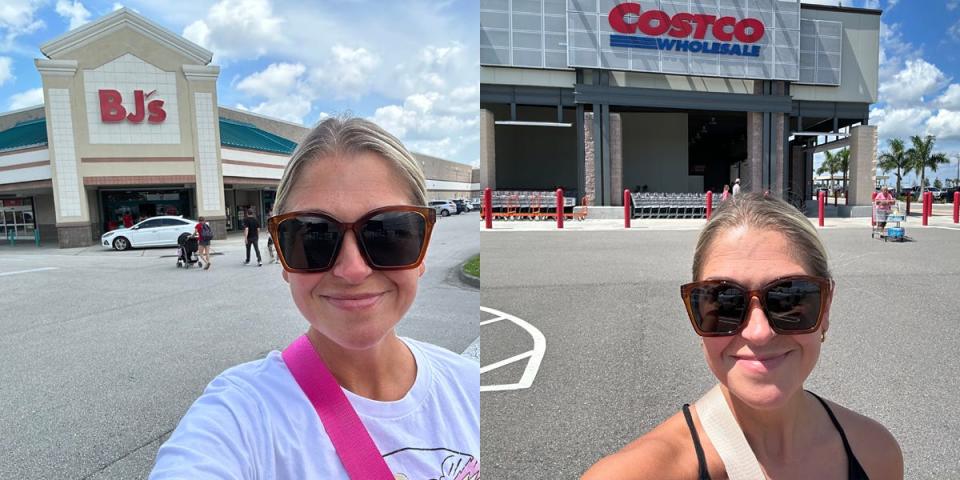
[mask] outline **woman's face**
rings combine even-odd
[[[359,253],[357,240],[352,232],[347,232],[332,270],[320,273],[283,273],[297,307],[314,329],[345,349],[364,350],[375,346],[389,334],[408,310],[415,299],[419,277],[424,273],[424,266],[407,270],[383,271],[372,270]],[[389,205],[409,205],[413,203],[409,192],[385,159],[371,153],[363,153],[346,158],[336,156],[315,160],[304,167],[290,194],[285,211],[323,210],[343,222],[353,222],[370,210]]]
[[[709,367],[731,393],[753,408],[766,409],[782,406],[791,396],[802,388],[803,383],[816,364],[820,350],[820,331],[799,335],[778,335],[771,328],[757,298],[751,298],[744,329],[736,335],[725,337],[703,337],[703,343],[705,356]],[[702,280],[727,279],[735,281],[748,289],[757,289],[777,278],[792,275],[810,275],[789,254],[792,247],[784,235],[777,232],[739,227],[718,235],[709,251],[702,272]],[[824,313],[821,331],[828,329],[828,312]]]

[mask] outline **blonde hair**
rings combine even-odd
[[[781,233],[793,247],[791,256],[811,275],[831,279],[832,275],[829,269],[827,253],[813,225],[803,214],[790,204],[781,199],[759,193],[746,193],[730,198],[714,211],[711,218],[700,234],[694,256],[692,272],[694,281],[700,281],[703,267],[712,244],[722,234],[734,228],[744,227]]]
[[[413,203],[417,205],[427,205],[426,181],[420,163],[403,145],[397,138],[369,120],[352,117],[332,117],[324,120],[311,130],[300,143],[292,155],[283,175],[277,190],[273,213],[277,215],[284,213],[289,196],[305,165],[332,155],[341,155],[348,156],[360,153],[373,153],[383,158],[397,172],[399,179],[408,189]]]

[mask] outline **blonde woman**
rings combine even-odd
[[[701,233],[693,259],[693,282],[681,287],[681,296],[694,332],[702,337],[702,346],[707,365],[720,382],[693,406],[684,405],[682,411],[614,454],[595,464],[582,478],[590,480],[643,479],[803,478],[818,479],[903,479],[903,458],[897,441],[880,423],[805,390],[803,384],[815,367],[831,323],[830,308],[835,289],[824,248],[810,222],[787,202],[760,194],[740,194],[723,203]]]
[[[436,212],[426,205],[425,178],[416,160],[395,137],[366,120],[330,118],[318,125],[295,150],[278,188],[274,215],[268,222],[291,298],[308,324],[307,333],[281,352],[270,352],[266,358],[229,369],[212,381],[159,451],[152,478],[388,479],[401,478],[412,480],[443,478],[462,480],[479,479],[479,364],[442,348],[396,335],[395,328],[415,300]]]

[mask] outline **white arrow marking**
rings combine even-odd
[[[493,385],[481,385],[480,391],[503,391],[525,389],[531,386],[537,374],[545,352],[546,344],[544,335],[534,326],[519,318],[494,309],[480,306],[481,311],[500,317],[483,322],[481,324],[490,323],[494,321],[508,320],[519,326],[528,332],[534,341],[533,349],[523,353],[480,368],[482,374],[529,357],[529,360],[519,382],[513,384]]]

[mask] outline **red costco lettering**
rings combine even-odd
[[[156,90],[146,94],[141,90],[134,90],[134,112],[128,113],[121,103],[123,98],[118,90],[100,89],[99,95],[101,114],[101,121],[108,123],[120,122],[125,119],[133,123],[142,123],[145,117],[149,123],[162,123],[166,117],[166,113],[163,107],[165,101],[157,99],[145,104],[147,98],[154,94]]]
[[[708,30],[719,41],[731,41],[735,38],[741,43],[755,43],[764,36],[765,26],[759,19],[753,18],[738,19],[732,16],[718,17],[712,15],[681,12],[671,16],[662,10],[652,10],[642,11],[641,6],[635,3],[624,3],[614,6],[609,12],[608,21],[614,31],[625,34],[634,34],[638,32],[651,36],[659,36],[665,34],[675,38],[686,38],[691,36],[696,39],[704,39]]]

